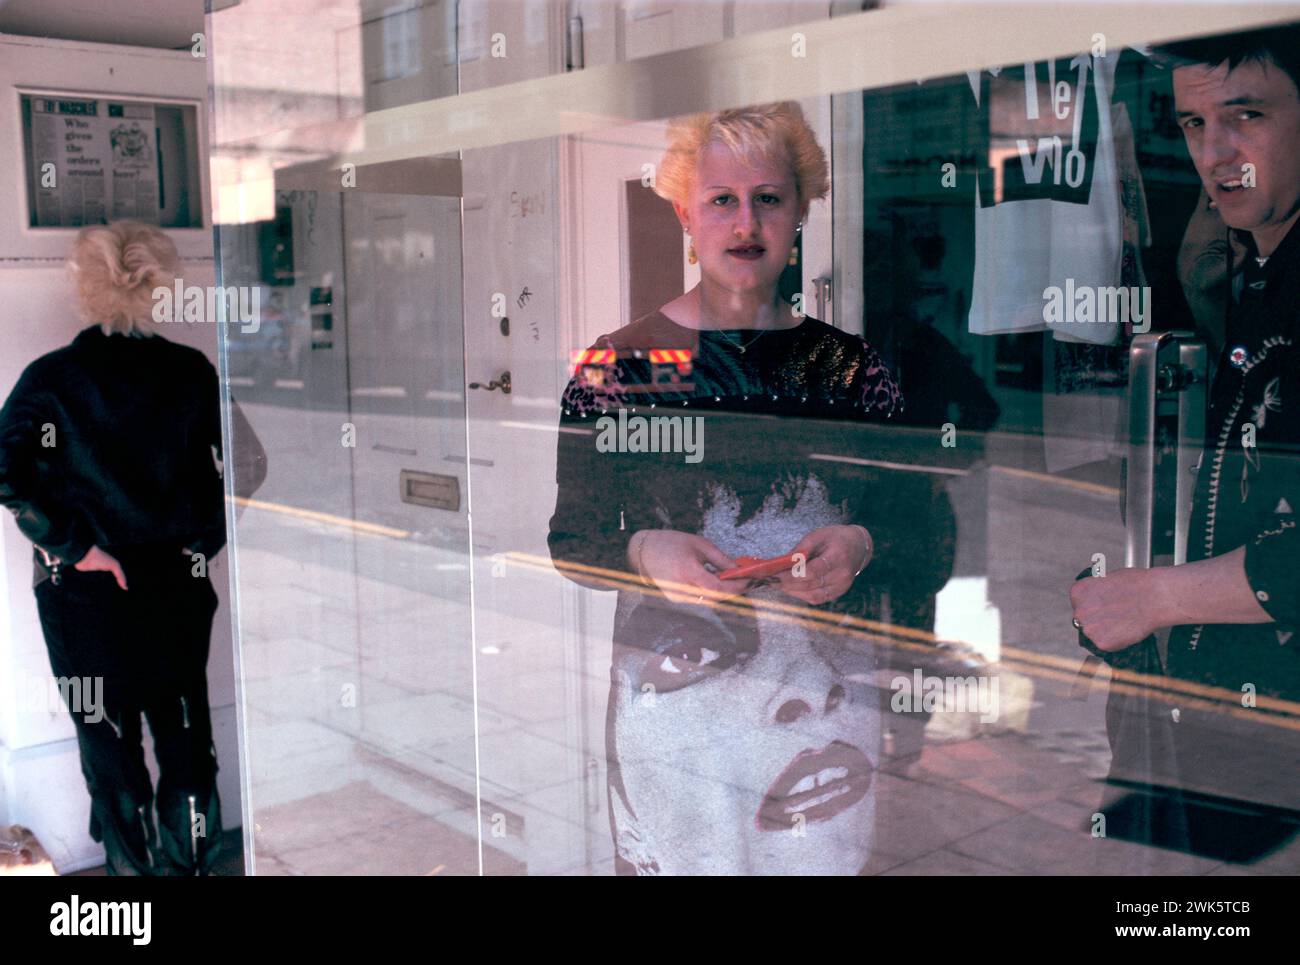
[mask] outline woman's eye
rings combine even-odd
[[[712,650],[704,647],[700,647],[687,656],[688,661],[692,656],[696,658],[692,662],[701,667],[707,666],[718,661],[721,655],[719,651]]]
[[[1189,129],[1195,127],[1199,127],[1201,123],[1201,118],[1191,117],[1193,118],[1188,118],[1183,121],[1182,126],[1185,129]]]
[[[1250,120],[1262,116],[1259,112],[1251,110],[1246,110],[1239,113],[1237,116],[1239,120]]]
[[[671,674],[681,674],[686,673],[693,669],[702,669],[717,662],[721,656],[720,652],[702,647],[686,647],[664,656],[659,668],[661,672]]]
[[[725,654],[721,651],[693,644],[679,643],[670,650],[650,657],[645,662],[641,675],[642,683],[650,683],[657,692],[665,693],[681,689],[707,677],[727,669],[750,657],[750,653]]]
[[[781,200],[779,196],[770,194],[763,194],[755,197],[766,205],[771,206],[780,204]],[[717,205],[730,203],[733,197],[730,193],[713,198],[711,203]]]

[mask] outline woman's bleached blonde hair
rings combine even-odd
[[[759,158],[773,163],[788,164],[794,174],[800,203],[824,198],[829,190],[828,165],[825,154],[797,102],[783,101],[684,117],[670,123],[667,132],[669,146],[656,172],[653,190],[667,200],[686,205],[691,194],[700,154],[710,143],[718,143],[728,148],[738,157],[751,163]]]
[[[156,226],[133,220],[119,220],[106,225],[93,225],[82,228],[73,244],[68,263],[75,283],[78,309],[87,322],[99,323],[105,334],[151,336],[156,332],[152,318],[154,288],[173,286],[179,266],[178,252],[169,237]]]

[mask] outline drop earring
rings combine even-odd
[[[697,264],[698,260],[696,252],[694,248],[693,242],[688,246],[687,257],[688,262],[691,266]]]
[[[794,244],[791,249],[787,264],[790,266],[796,266],[799,261],[799,248],[797,244]],[[802,227],[801,223],[796,230],[797,234],[801,231]]]

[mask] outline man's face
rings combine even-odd
[[[1268,242],[1269,251],[1281,240],[1300,208],[1300,93],[1286,72],[1273,63],[1244,62],[1229,72],[1226,62],[1215,67],[1194,64],[1176,69],[1173,75],[1176,114],[1198,174],[1224,222],[1231,227],[1253,232],[1257,242]]]

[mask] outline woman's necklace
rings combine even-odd
[[[718,329],[713,330],[730,344],[737,348],[741,354],[745,353],[747,349],[757,342],[767,331],[767,329],[760,329],[757,335],[747,342],[743,343],[733,339],[724,330]]]

